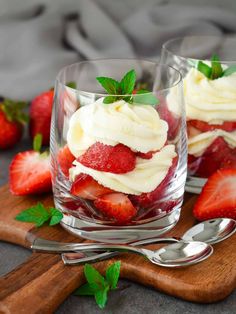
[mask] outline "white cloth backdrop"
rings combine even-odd
[[[215,34],[236,33],[236,11],[216,6],[214,1],[207,5],[202,1],[198,4],[182,4],[153,1],[137,1],[138,5],[134,6],[135,0],[123,1],[115,0],[81,0],[59,1],[55,1],[55,5],[42,6],[35,1],[17,1],[23,5],[6,7],[6,3],[12,3],[8,0],[2,8],[0,1],[0,95],[22,99],[30,99],[38,93],[52,86],[58,71],[64,66],[82,59],[109,57],[130,57],[139,56],[151,59],[158,60],[162,43],[172,37],[190,34]]]

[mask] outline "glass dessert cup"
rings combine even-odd
[[[236,37],[223,36],[190,36],[169,40],[163,46],[161,59],[163,63],[171,65],[180,71],[183,77],[184,96],[186,111],[188,142],[188,175],[186,185],[186,190],[195,193],[200,193],[202,187],[205,183],[208,177],[221,168],[236,168],[236,58],[235,54],[236,44]]]
[[[113,243],[126,243],[160,235],[174,227],[178,220],[183,199],[187,168],[187,142],[185,116],[182,91],[182,82],[180,73],[171,67],[157,64],[149,61],[129,59],[107,59],[77,63],[62,69],[56,80],[51,129],[51,139],[50,146],[52,169],[52,180],[55,205],[65,214],[60,224],[70,232],[85,238]],[[173,88],[175,92],[175,99],[168,98]]]

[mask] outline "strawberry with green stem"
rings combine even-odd
[[[0,126],[1,124],[0,133],[0,149],[7,149],[12,147],[19,142],[22,136],[23,132],[23,127],[28,121],[28,117],[24,110],[27,106],[27,102],[15,101],[8,99],[3,99],[0,102]]]

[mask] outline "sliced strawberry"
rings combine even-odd
[[[105,194],[113,192],[112,190],[103,186],[96,181],[90,176],[85,174],[81,174],[76,177],[76,178],[72,185],[71,189],[71,193],[74,195],[78,196],[85,199],[94,200],[98,197],[99,197]]]
[[[236,169],[221,169],[214,173],[208,180],[195,204],[193,211],[195,217],[199,220],[204,220],[216,218],[221,217],[226,217],[236,219]]]
[[[150,151],[146,153],[137,152],[136,155],[138,157],[145,159],[151,159],[152,158],[154,153],[156,152],[154,151]]]
[[[31,138],[34,138],[35,135],[39,133],[42,134],[43,138],[43,145],[47,145],[49,144],[50,134],[50,128],[51,118],[52,108],[53,102],[54,92],[55,91],[51,90],[41,94],[34,98],[32,102],[31,101],[30,112],[30,130],[29,128]]]
[[[188,156],[188,166],[190,174],[205,178],[209,177],[211,175],[217,170],[224,167],[236,164],[236,156],[231,152],[233,151],[222,137],[217,137],[213,142],[200,157],[195,157],[191,155]]]
[[[123,144],[119,144],[114,146],[107,145],[97,142],[88,148],[89,149],[82,155],[77,158],[78,161],[85,166],[100,171],[115,173],[119,174],[120,173],[125,173],[131,171],[135,168],[135,159],[136,161],[135,153],[131,151],[132,150]]]
[[[64,147],[59,150],[58,155],[58,162],[60,166],[61,170],[66,177],[69,177],[69,170],[72,166],[72,164],[75,159],[75,158],[70,151],[67,145],[64,146]]]
[[[187,132],[188,138],[191,138],[198,135],[202,133],[200,130],[194,127],[190,124],[189,123],[188,121],[187,124]]]
[[[38,152],[34,151],[26,151],[17,154],[12,161],[10,167],[10,189],[13,195],[18,195],[37,194],[51,191],[50,161],[49,157],[46,153],[42,154]]]
[[[142,207],[147,207],[151,205],[156,201],[162,198],[170,181],[173,176],[174,175],[178,160],[178,159],[179,158],[175,157],[172,162],[172,164],[168,171],[166,176],[162,181],[152,192],[146,193],[142,193],[141,195],[137,195],[133,196],[130,197],[133,203]]]
[[[173,140],[178,135],[179,129],[181,125],[181,118],[176,115],[175,113],[170,111],[166,102],[164,99],[161,99],[161,100],[157,107],[160,117],[168,123],[168,140]]]
[[[112,194],[107,194],[101,197],[94,201],[94,205],[106,216],[110,218],[112,218],[119,224],[126,223],[130,221],[136,215],[137,211],[129,199],[128,196],[122,193],[110,193]]]
[[[212,131],[210,130],[221,129],[230,132],[236,130],[236,122],[227,121],[222,124],[210,124],[206,122],[198,120],[191,120],[187,122],[194,127],[203,132]]]

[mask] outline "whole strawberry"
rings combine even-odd
[[[45,145],[49,145],[50,133],[50,127],[51,119],[52,107],[53,103],[54,91],[53,90],[49,90],[49,91],[43,93],[34,98],[31,103],[30,110],[30,124],[29,129],[31,138],[33,139],[35,135],[39,133],[42,134],[43,139],[42,144]]]
[[[13,147],[17,143],[18,143],[22,136],[23,132],[23,126],[28,120],[28,116],[22,111],[28,104],[24,102],[19,102],[13,101],[9,99],[1,99],[0,102],[0,149],[4,150]]]
[[[52,187],[51,181],[50,166],[50,160],[48,152],[40,153],[40,151],[42,140],[42,136],[39,134],[37,134],[34,139],[34,150],[31,150],[18,153],[13,159],[10,166],[10,190],[12,194],[17,195],[39,194],[42,193],[50,192]]]

